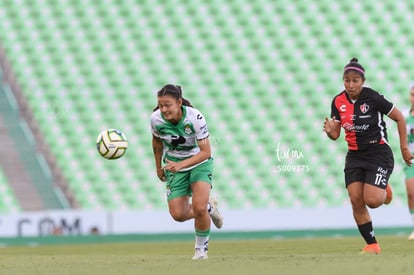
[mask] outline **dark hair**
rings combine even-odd
[[[358,63],[358,59],[354,57],[353,57],[347,65],[345,65],[344,70],[344,74],[350,70],[351,70],[361,75],[361,77],[365,79],[365,70],[362,65]]]
[[[182,105],[186,106],[193,107],[189,100],[186,99],[182,97],[182,87],[178,85],[168,84],[164,86],[157,92],[157,96],[159,97],[167,95],[171,96],[176,99],[178,100],[181,99],[182,101]],[[160,108],[159,107],[158,105],[152,110],[155,111]]]

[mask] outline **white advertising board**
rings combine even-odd
[[[194,221],[189,221],[181,223],[173,220],[167,210],[149,211],[120,211],[116,212],[102,211],[65,210],[59,211],[30,212],[0,215],[0,237],[6,237],[58,235],[84,235],[96,233],[103,234],[129,234],[152,233],[170,233],[193,232]],[[249,209],[229,210],[223,209],[224,225],[221,231],[235,231],[292,230],[350,228],[355,228],[351,207],[342,207],[340,208],[282,209]],[[399,227],[412,226],[412,222],[406,207],[396,206],[385,206],[374,210],[370,210],[375,227]],[[217,230],[212,226],[213,231]]]

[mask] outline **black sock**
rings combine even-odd
[[[375,236],[374,230],[373,229],[372,222],[370,222],[360,225],[358,225],[358,228],[362,236],[368,245],[369,244],[377,243]]]

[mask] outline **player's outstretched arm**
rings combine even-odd
[[[326,132],[327,135],[330,139],[335,140],[340,136],[340,132],[341,126],[339,121],[337,121],[335,117],[328,119],[326,116],[325,118],[323,127],[323,131]]]
[[[153,151],[155,160],[156,171],[158,178],[162,181],[166,181],[166,179],[164,171],[162,167],[163,146],[162,140],[159,138],[153,135],[152,142]]]

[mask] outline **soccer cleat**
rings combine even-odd
[[[414,240],[414,231],[409,235],[408,240]]]
[[[367,245],[363,248],[362,249],[360,253],[363,254],[379,254],[381,253],[381,249],[378,243],[372,243],[374,244],[369,244]]]
[[[210,198],[209,202],[210,206],[209,213],[212,220],[215,226],[220,229],[223,225],[223,217],[218,209],[217,204],[217,200],[215,199]]]
[[[389,183],[388,182],[386,189],[386,197],[384,203],[386,205],[390,204],[392,200],[393,196],[393,192],[391,187]]]
[[[195,253],[193,257],[192,256],[192,260],[203,260],[208,259],[208,254],[207,256],[208,250],[196,248],[195,251]]]

